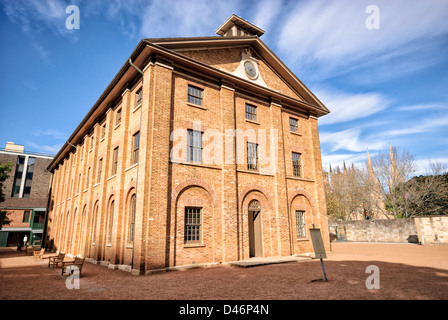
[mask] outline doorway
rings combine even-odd
[[[263,257],[262,248],[262,243],[261,220],[261,209],[259,201],[253,199],[249,204],[248,212],[249,230],[249,257]]]

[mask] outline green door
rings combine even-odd
[[[0,231],[0,247],[5,247],[7,246],[8,232],[6,231]]]

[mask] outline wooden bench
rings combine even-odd
[[[34,255],[34,252],[38,250],[39,249],[34,247],[30,246],[32,247],[26,247],[25,250],[25,255]]]
[[[53,266],[53,270],[55,266],[57,267],[60,262],[62,264],[66,254],[61,252],[61,253],[58,254],[58,256],[55,256],[49,257],[49,262],[48,267]]]
[[[77,257],[75,257],[75,259],[71,261],[68,261],[62,262],[62,270],[61,275],[64,275],[64,273],[74,274],[74,271],[79,271],[79,277],[81,277],[81,273],[85,258]],[[77,268],[72,268],[73,266]]]
[[[43,257],[43,255],[45,251],[45,248],[41,248],[41,250],[39,251],[34,251],[34,258],[40,257],[38,258],[42,259]]]

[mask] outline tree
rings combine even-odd
[[[5,182],[8,178],[10,173],[13,165],[9,162],[5,163],[7,164],[1,164],[0,162],[0,203],[5,201],[5,195],[3,192],[4,180]],[[5,225],[9,225],[11,221],[8,219],[6,211],[1,211],[0,209],[0,230]]]
[[[330,173],[326,174],[328,178],[325,184],[325,188],[327,208],[327,213],[332,219],[341,220],[353,220],[360,219],[364,214],[364,198],[365,188],[362,177],[364,174],[362,169],[358,168],[353,165],[347,169],[344,163],[343,172],[338,166],[334,171],[330,169]]]
[[[383,218],[400,218],[407,217],[405,197],[408,192],[405,182],[411,178],[416,168],[414,156],[404,149],[401,150],[395,147],[390,147],[390,155],[380,152],[372,160],[373,171],[375,175],[375,180],[370,176],[366,181],[368,192],[370,196],[367,200],[371,208],[377,212]]]
[[[340,220],[365,219],[391,219],[406,218],[423,215],[448,215],[448,165],[437,162],[430,162],[430,171],[423,175],[417,177],[413,176],[416,168],[414,156],[405,150],[401,150],[395,147],[390,147],[390,154],[380,153],[371,159],[368,152],[367,165],[363,168],[353,166],[347,170],[345,164],[342,172],[338,166],[334,171],[330,169],[329,173],[324,172],[325,180],[325,190],[328,216]]]
[[[430,162],[429,167],[430,171],[423,175],[410,179],[405,185],[406,192],[405,203],[408,216],[431,215],[444,215],[448,214],[448,166],[440,162]]]

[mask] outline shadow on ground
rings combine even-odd
[[[329,282],[311,282],[324,276],[318,260],[271,265],[249,268],[239,268],[224,266],[170,272],[136,277],[119,270],[111,270],[104,266],[85,263],[79,289],[67,289],[66,282],[67,276],[62,277],[60,268],[53,270],[47,267],[45,260],[35,262],[33,257],[26,257],[11,253],[0,253],[0,300],[28,299],[59,300],[75,299],[166,300],[192,300],[196,299],[217,300],[303,300],[310,299],[373,300],[377,299],[408,300],[443,300],[448,298],[448,270],[379,261],[324,261]],[[371,274],[366,272],[366,268],[371,265],[377,266],[379,270],[379,289],[367,290],[366,281]],[[22,260],[24,267],[16,266]]]

